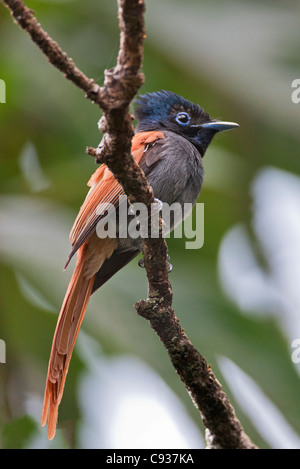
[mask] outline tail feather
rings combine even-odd
[[[85,246],[82,246],[78,253],[77,263],[66,294],[60,313],[53,341],[49,363],[41,422],[42,426],[46,425],[48,419],[48,438],[53,439],[56,429],[58,409],[62,396],[66,377],[72,353],[76,340],[93,287],[95,275],[88,279],[84,278],[84,270]]]

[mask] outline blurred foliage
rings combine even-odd
[[[147,2],[144,70],[146,79],[140,93],[166,88],[202,105],[212,116],[241,123],[240,129],[217,137],[205,156],[206,178],[199,201],[205,203],[205,244],[199,251],[185,250],[185,239],[169,239],[168,244],[174,270],[170,276],[174,292],[174,307],[182,325],[194,344],[210,363],[228,393],[247,432],[263,448],[271,445],[232,394],[218,366],[218,356],[227,356],[253,379],[280,411],[296,433],[300,434],[299,374],[291,360],[290,339],[280,321],[272,315],[245,314],[222,290],[218,275],[218,255],[223,236],[238,222],[247,226],[263,268],[268,269],[265,256],[255,239],[252,226],[253,208],[251,185],[260,169],[270,165],[299,175],[299,107],[290,101],[291,83],[299,70],[300,35],[295,27],[294,17],[299,13],[299,2],[264,1],[224,2],[175,1],[157,0]],[[62,268],[69,252],[68,232],[87,191],[86,183],[95,168],[92,158],[85,155],[85,146],[96,146],[101,138],[96,127],[101,113],[60,73],[51,66],[25,33],[13,23],[7,10],[0,4],[0,78],[6,81],[6,104],[0,104],[0,338],[6,341],[7,364],[0,364],[0,445],[4,448],[25,448],[38,427],[38,412],[32,413],[27,401],[29,394],[41,401],[52,338],[59,309],[73,265],[63,274]],[[174,371],[162,346],[145,321],[138,317],[132,307],[133,303],[146,295],[146,281],[144,273],[135,261],[120,272],[91,299],[83,329],[100,343],[105,356],[128,354],[139,357],[155,369],[183,402],[187,411],[202,431],[199,415]],[[105,0],[27,1],[28,6],[33,9],[42,25],[85,73],[101,84],[104,70],[114,65],[119,43],[116,2]],[[80,375],[86,366],[75,348],[59,418],[66,431],[51,445],[58,447],[77,447],[74,419],[80,419],[76,390]],[[266,14],[273,20],[262,26],[259,19]],[[253,51],[251,34],[257,36]],[[282,18],[282,28],[275,27]]]

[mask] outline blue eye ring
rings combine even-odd
[[[185,112],[179,112],[176,116],[176,118],[175,119],[178,124],[182,126],[186,126],[189,125],[191,119],[189,114]]]

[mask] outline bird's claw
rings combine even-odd
[[[144,268],[145,268],[144,259],[145,258],[141,258],[138,262],[139,267]],[[173,268],[173,265],[171,263],[167,262],[167,263],[168,265],[168,273],[172,272]],[[168,261],[170,258],[168,254],[167,257],[167,261]]]
[[[154,198],[154,203],[155,201],[158,205],[158,211],[161,211],[163,206],[163,202],[159,199],[158,198]]]

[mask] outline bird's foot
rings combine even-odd
[[[154,198],[154,202],[158,204],[158,210],[161,211],[163,206],[163,202],[159,199],[158,198]]]
[[[138,262],[139,267],[144,268],[145,268],[144,259],[145,258],[141,258]],[[173,265],[171,263],[167,262],[168,266],[168,273],[172,272],[173,268]],[[167,261],[171,260],[170,259],[170,257],[168,254],[167,256]]]

